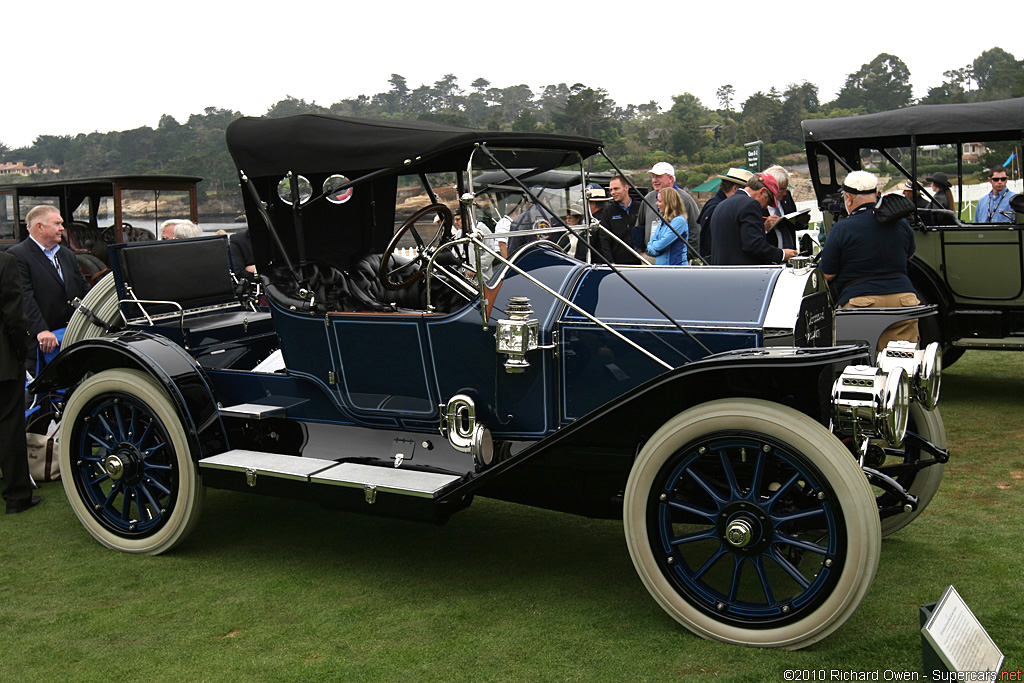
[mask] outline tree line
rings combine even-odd
[[[980,54],[972,63],[944,71],[944,81],[915,103],[912,94],[910,70],[899,57],[884,52],[849,75],[834,100],[822,103],[818,87],[806,81],[757,92],[738,103],[731,83],[718,87],[716,107],[710,107],[688,92],[673,97],[671,107],[664,111],[655,101],[619,106],[602,87],[563,83],[546,85],[536,90],[525,84],[499,87],[480,77],[463,87],[455,74],[446,74],[434,83],[412,87],[401,74],[392,74],[386,91],[371,95],[360,95],[325,106],[288,96],[270,107],[264,116],[279,117],[305,113],[320,113],[369,118],[430,120],[485,129],[561,133],[599,138],[623,168],[641,169],[663,159],[677,164],[680,183],[692,186],[744,159],[744,142],[763,140],[768,163],[803,151],[800,121],[810,118],[843,116],[891,110],[912,105],[984,101],[1024,96],[1024,62],[997,46]],[[225,127],[241,113],[212,107],[182,123],[165,114],[155,129],[144,127],[126,131],[58,136],[40,134],[30,147],[11,150],[0,142],[0,159],[60,168],[62,177],[120,174],[176,173],[203,176],[207,181],[200,186],[205,195],[233,194],[238,181],[224,142]]]

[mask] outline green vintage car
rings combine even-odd
[[[939,305],[939,315],[921,320],[922,342],[941,341],[947,366],[968,349],[1024,350],[1024,214],[1011,212],[993,218],[1002,222],[971,223],[969,197],[955,192],[967,182],[976,182],[984,169],[984,157],[1008,151],[1020,150],[1024,133],[1024,98],[1008,100],[965,104],[923,105],[868,115],[803,121],[802,126],[812,181],[824,218],[822,233],[825,240],[832,223],[842,217],[843,206],[839,194],[842,179],[850,170],[891,168],[894,180],[888,187],[898,191],[905,181],[912,180],[919,195],[913,220],[917,249],[908,272],[922,301]],[[935,208],[929,169],[950,168],[949,176],[956,198],[949,210]],[[1008,175],[1019,178],[1015,171]]]

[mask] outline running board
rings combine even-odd
[[[979,350],[1020,350],[1024,349],[1024,338],[1019,337],[995,338],[982,338],[964,337],[953,342],[954,347]]]
[[[236,471],[244,475],[246,484],[255,488],[260,477],[266,477],[303,482],[313,485],[324,485],[363,489],[367,503],[374,503],[377,493],[381,492],[421,498],[436,498],[442,490],[452,484],[460,481],[462,477],[456,475],[368,465],[245,450],[238,449],[202,459],[198,463],[201,469]]]

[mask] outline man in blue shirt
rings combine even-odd
[[[905,218],[885,225],[877,220],[873,210],[877,195],[877,177],[864,171],[853,171],[843,181],[843,200],[849,217],[838,221],[829,233],[821,256],[820,269],[826,279],[832,283],[837,293],[837,303],[844,308],[913,306],[920,303],[908,275],[908,263],[916,248],[913,231]],[[919,341],[918,321],[914,319],[893,324],[881,336],[877,345],[880,351],[892,340]]]
[[[992,186],[992,191],[980,199],[977,205],[974,223],[1010,223],[1015,222],[1014,213],[1010,206],[1010,199],[1016,194],[1007,188],[1008,179],[1007,172],[1003,169],[996,169],[990,174],[989,181]]]

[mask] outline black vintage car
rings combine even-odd
[[[80,341],[61,352],[33,388],[74,387],[63,412],[60,458],[65,488],[77,517],[100,543],[123,552],[157,554],[174,549],[197,523],[206,487],[288,497],[343,510],[441,523],[483,495],[587,516],[623,519],[628,549],[645,587],[671,616],[700,636],[738,644],[798,648],[816,642],[842,625],[862,600],[876,572],[882,535],[908,523],[927,504],[941,479],[945,437],[938,411],[937,349],[893,348],[873,367],[868,344],[836,346],[833,303],[819,273],[805,260],[786,267],[620,267],[577,260],[558,247],[562,210],[531,189],[531,179],[572,169],[583,186],[583,159],[603,151],[597,139],[480,131],[438,124],[303,116],[281,119],[239,119],[228,128],[227,141],[239,171],[266,310],[238,298],[222,237],[117,245],[110,251],[122,331]],[[506,218],[493,190],[474,183],[496,172],[546,219],[518,231],[532,239],[507,259],[499,246],[508,235],[487,222]],[[453,212],[461,215],[462,236],[452,230]]]
[[[938,306],[939,315],[920,321],[923,342],[940,341],[947,365],[955,361],[966,349],[1024,350],[1024,212],[982,218],[977,222],[969,222],[963,197],[947,210],[937,207],[932,191],[922,185],[921,165],[935,163],[935,157],[948,154],[953,170],[947,176],[963,188],[966,166],[988,148],[1019,150],[1024,142],[1024,97],[1011,100],[947,105],[922,105],[862,116],[807,120],[802,123],[812,181],[825,219],[822,235],[827,240],[827,231],[843,211],[838,195],[842,180],[849,171],[862,169],[866,163],[892,167],[900,183],[891,185],[898,191],[905,180],[913,183],[919,199],[914,224],[917,249],[908,272],[921,300]]]
[[[64,219],[65,235],[62,245],[74,252],[85,275],[91,279],[107,271],[109,265],[107,247],[115,243],[154,240],[157,236],[159,224],[167,218],[186,218],[198,223],[197,185],[203,179],[192,176],[167,175],[134,175],[130,176],[109,176],[10,183],[0,185],[0,249],[5,249],[19,242],[27,236],[25,218],[30,210],[41,203],[57,207]]]

